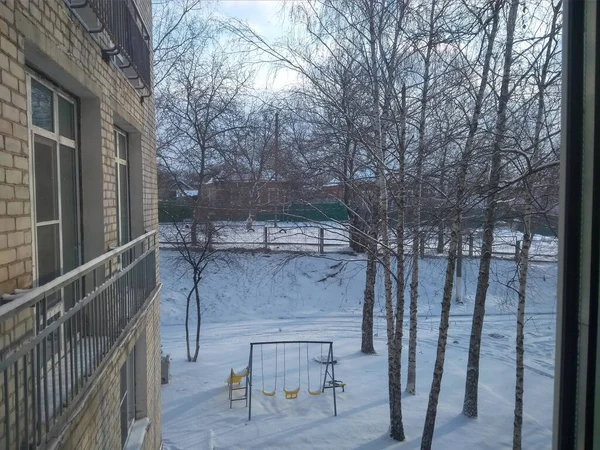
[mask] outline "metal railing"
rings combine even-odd
[[[146,89],[151,90],[151,64],[149,40],[149,34],[135,5],[132,0],[66,0],[70,8],[74,10],[88,7],[92,9],[101,27],[97,29],[87,29],[91,33],[107,32],[114,46],[103,50],[103,55],[106,59],[114,55],[122,55],[127,61],[125,65],[118,65],[122,69],[132,67]]]
[[[152,231],[75,269],[43,286],[36,288],[7,304],[0,306],[0,340],[9,336],[16,338],[15,331],[25,335],[20,343],[7,354],[0,355],[0,449],[43,448],[60,430],[66,419],[98,372],[98,368],[158,287],[156,277],[156,232]]]

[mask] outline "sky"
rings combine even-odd
[[[212,5],[216,14],[241,20],[245,22],[268,42],[273,43],[285,37],[285,32],[287,28],[282,11],[284,2],[280,0],[219,0]],[[255,88],[262,90],[279,90],[296,81],[296,73],[285,69],[279,69],[276,73],[267,65],[263,65],[257,72],[255,83]]]

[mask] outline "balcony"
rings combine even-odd
[[[67,5],[79,19],[89,32],[97,36],[97,40],[102,48],[103,58],[107,61],[112,60],[123,72],[125,76],[136,89],[145,90],[149,93],[152,87],[151,73],[150,40],[148,31],[133,0],[64,0]]]
[[[25,293],[11,302],[0,306],[0,345],[4,341],[5,345],[0,347],[0,449],[44,448],[57,434],[108,360],[111,352],[132,328],[159,287],[156,280],[156,232],[152,231],[123,246],[109,252],[46,284]],[[7,340],[12,346],[7,352]]]

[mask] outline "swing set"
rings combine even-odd
[[[272,397],[277,394],[278,367],[280,348],[283,355],[283,385],[282,390],[287,400],[297,399],[301,389],[302,361],[303,348],[305,347],[307,379],[307,392],[312,396],[317,396],[324,393],[325,389],[332,389],[334,409],[334,415],[337,416],[336,389],[340,387],[344,389],[345,384],[335,378],[334,370],[333,343],[329,341],[275,341],[271,342],[258,342],[250,343],[249,364],[242,375],[246,380],[246,387],[239,387],[245,390],[245,398],[248,408],[248,420],[251,421],[252,407],[253,361],[257,347],[260,347],[260,370],[262,386],[262,395]],[[275,356],[273,390],[268,390],[265,384],[263,347],[275,346]],[[319,386],[311,386],[309,346],[320,345],[321,356],[319,361],[320,365],[319,374]],[[291,380],[287,375],[286,361],[292,347],[295,359],[296,346],[297,346],[298,368],[298,375],[297,382],[290,386]],[[326,359],[323,358],[325,348],[327,355]],[[243,380],[239,378],[234,381],[239,383]]]

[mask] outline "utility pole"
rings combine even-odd
[[[274,227],[278,227],[277,217],[278,209],[278,193],[279,189],[278,182],[279,155],[279,114],[277,111],[275,114],[275,158],[274,169],[275,191],[274,214]]]

